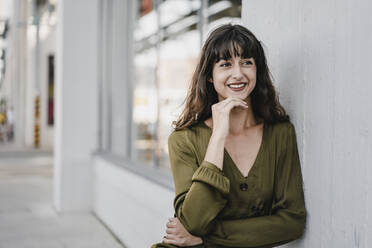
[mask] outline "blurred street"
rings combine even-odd
[[[53,182],[52,184],[53,166],[52,168],[53,158],[52,153],[48,151],[4,151],[4,147],[0,147],[0,240],[0,248],[99,248],[121,248],[123,247],[96,217],[88,213],[57,214],[53,207],[52,202]]]

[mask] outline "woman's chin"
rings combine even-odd
[[[249,98],[249,95],[245,94],[229,94],[228,97],[230,97],[240,99],[245,101],[246,100]]]
[[[218,97],[219,101],[222,101],[230,97],[231,98],[235,98],[240,99],[244,101],[248,100],[250,96],[248,93],[248,95],[246,94],[226,94],[222,96],[220,94]]]

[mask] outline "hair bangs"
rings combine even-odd
[[[214,48],[214,52],[215,62],[222,60],[228,60],[232,58],[232,57],[251,58],[253,57],[255,60],[258,56],[258,49],[257,45],[255,45],[254,41],[250,39],[244,35],[234,30],[225,35],[220,36],[220,39],[217,39]]]

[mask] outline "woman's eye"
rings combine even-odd
[[[221,63],[221,65],[219,66],[223,67],[227,67],[231,65],[229,62],[224,62],[226,63]]]
[[[249,61],[244,61],[243,64],[246,65],[252,65],[253,64],[252,61],[248,60]]]

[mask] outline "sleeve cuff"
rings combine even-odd
[[[204,160],[200,166],[195,172],[192,178],[193,183],[194,182],[196,181],[206,183],[220,191],[223,195],[227,195],[229,192],[230,187],[230,183],[228,178],[224,176],[223,172],[217,167],[213,164],[209,162]]]

